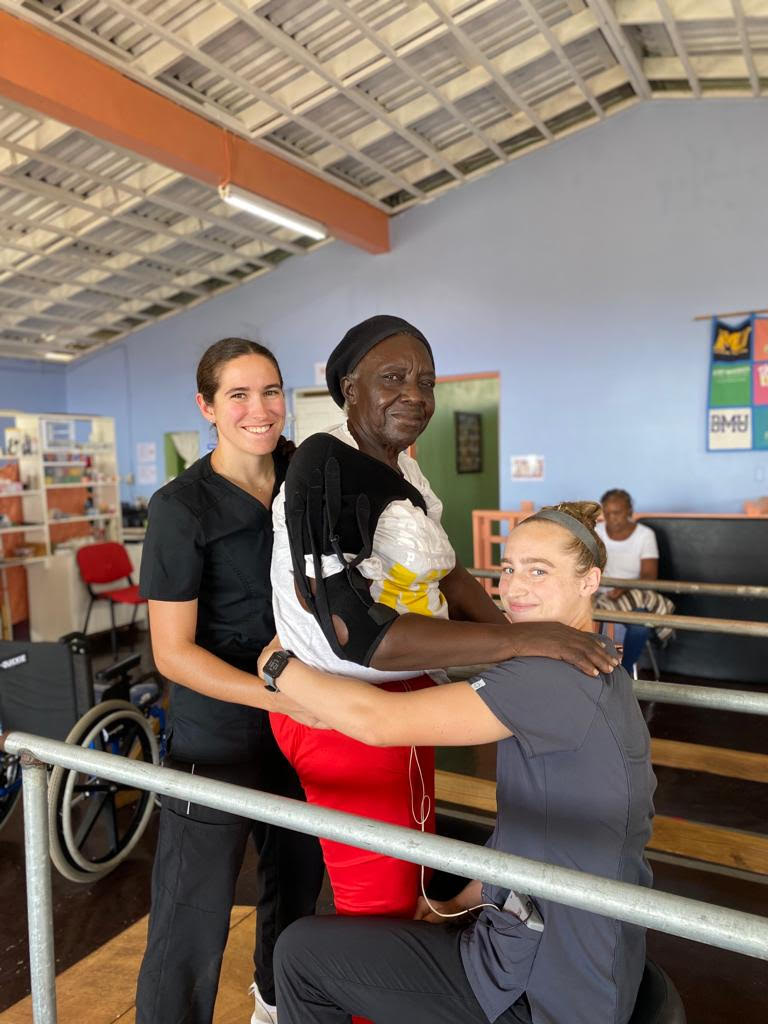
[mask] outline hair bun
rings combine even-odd
[[[601,506],[598,502],[592,501],[575,501],[573,502],[564,502],[557,504],[554,508],[571,516],[579,521],[588,529],[594,531],[597,522],[602,511]]]

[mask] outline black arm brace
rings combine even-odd
[[[374,533],[382,511],[393,501],[408,500],[426,514],[426,505],[420,492],[390,467],[326,433],[314,434],[302,443],[291,460],[285,483],[285,513],[296,586],[303,600],[318,622],[332,650],[340,658],[368,666],[380,641],[398,616],[394,609],[374,601],[370,596],[369,583],[358,570],[359,563],[371,555]],[[336,555],[345,567],[344,571],[323,579],[321,561],[323,555]],[[343,646],[339,641],[331,618],[335,615],[345,623],[349,640]],[[317,591],[313,594],[307,577],[305,558],[308,554],[312,557]],[[345,552],[352,553],[351,561],[345,557]]]

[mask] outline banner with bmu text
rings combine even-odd
[[[768,318],[752,315],[738,323],[728,323],[712,317],[712,330],[707,431],[707,450],[714,451],[768,449]]]

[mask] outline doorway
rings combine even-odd
[[[164,434],[165,478],[166,482],[178,476],[200,457],[200,435],[198,431],[173,431]]]
[[[473,564],[472,513],[473,509],[498,509],[499,503],[499,420],[500,381],[498,372],[439,377],[435,388],[436,409],[431,422],[414,447],[420,467],[444,505],[443,525],[462,564],[469,567]]]

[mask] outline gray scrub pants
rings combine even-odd
[[[460,954],[461,927],[375,917],[315,917],[295,922],[281,937],[275,949],[275,973],[279,1024],[347,1024],[352,1014],[364,1017],[377,1024],[489,1024],[467,980]],[[497,1019],[497,1024],[530,1024],[531,1018],[525,995]]]

